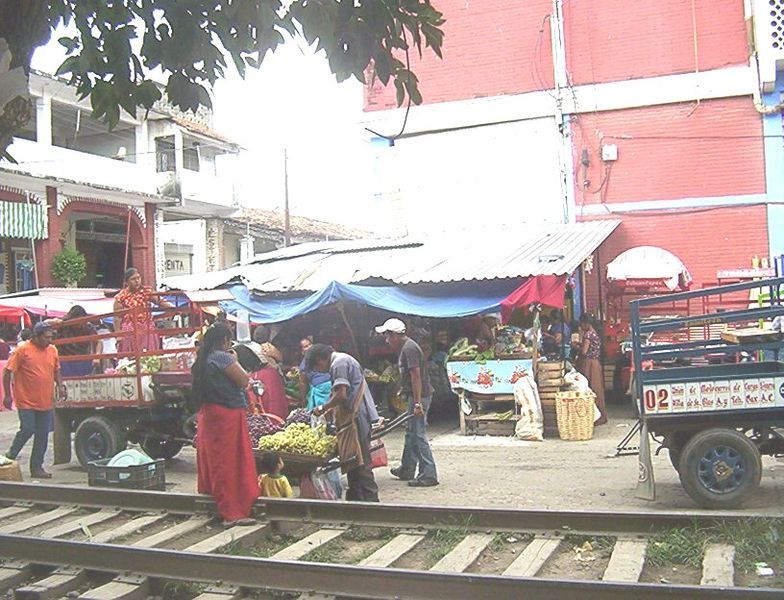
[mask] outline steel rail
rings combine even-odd
[[[209,496],[190,494],[182,494],[166,492],[126,490],[118,490],[105,488],[47,485],[37,485],[21,483],[3,482],[0,486],[0,502],[21,502],[51,504],[69,504],[97,508],[119,508],[127,510],[164,511],[176,514],[189,514],[207,512],[215,512],[215,504]]]
[[[176,551],[34,538],[25,536],[0,535],[0,553],[23,561],[52,566],[66,565],[90,570],[118,573],[126,572],[161,579],[211,583],[219,580],[223,584],[245,588],[266,589],[379,599],[398,598],[440,600],[467,598],[474,600],[497,600],[501,598],[539,598],[595,600],[608,600],[634,598],[638,600],[659,600],[663,597],[696,600],[732,598],[749,599],[781,598],[782,590],[767,589],[722,588],[711,586],[673,585],[572,580],[555,580],[458,573],[447,573],[389,568],[370,568],[346,565],[300,562],[222,555],[208,555]]]
[[[327,523],[345,523],[397,527],[458,527],[471,530],[522,531],[561,531],[601,534],[647,533],[658,529],[711,525],[777,517],[768,515],[721,512],[702,513],[685,511],[663,512],[560,511],[498,508],[342,502],[295,499],[280,499],[262,498],[254,505],[268,520]],[[69,504],[98,508],[117,507],[127,510],[144,510],[186,514],[215,512],[215,505],[211,498],[204,495],[47,485],[35,485],[19,483],[0,483],[0,502],[21,502],[51,504]]]

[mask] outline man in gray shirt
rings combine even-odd
[[[370,436],[372,423],[379,419],[376,407],[359,362],[348,354],[336,352],[329,346],[322,344],[315,344],[308,351],[306,361],[308,369],[330,374],[332,385],[331,397],[326,404],[316,407],[313,412],[317,416],[340,405],[345,411],[352,411],[354,401],[362,387],[364,391],[355,419],[363,465],[347,470],[348,489],[345,500],[352,501],[379,502],[378,488],[372,472],[370,450]]]
[[[392,475],[402,480],[407,480],[412,487],[429,487],[438,485],[436,466],[426,433],[427,415],[432,399],[433,389],[430,383],[427,363],[423,351],[417,343],[406,335],[406,325],[398,319],[390,319],[376,329],[377,333],[385,334],[387,341],[399,353],[399,364],[401,379],[401,395],[408,405],[408,413],[415,415],[408,423],[405,439],[405,444],[400,466],[391,470]]]

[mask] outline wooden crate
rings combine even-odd
[[[537,364],[537,373],[552,372],[563,372],[565,367],[564,362],[562,361],[539,361]]]
[[[748,328],[742,329],[732,329],[726,330],[720,333],[720,337],[724,341],[735,344],[746,343],[761,343],[772,342],[782,338],[783,335],[771,329]]]
[[[505,420],[499,420],[491,416],[479,415],[470,415],[465,417],[466,435],[473,435],[510,436],[514,435],[516,423],[519,417],[514,415],[509,419]]]
[[[563,362],[540,362],[537,367],[535,378],[540,392],[548,388],[559,388],[564,385],[565,367]]]

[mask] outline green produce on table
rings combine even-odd
[[[459,339],[449,350],[448,359],[465,358],[475,358],[478,353],[478,347],[474,344],[470,344],[468,338],[463,337]]]
[[[390,365],[385,368],[379,378],[380,382],[391,384],[395,384],[399,382],[400,376],[399,368],[395,365]]]
[[[314,456],[327,459],[335,455],[337,447],[337,437],[326,434],[326,425],[320,425],[314,428],[304,423],[295,423],[288,426],[283,430],[272,435],[262,437],[259,441],[258,449],[267,451],[288,453],[307,456]]]
[[[482,364],[486,363],[489,360],[495,360],[495,353],[493,349],[489,349],[485,351],[477,354],[474,358],[475,362]]]
[[[294,398],[299,398],[300,394],[299,381],[287,381],[285,385],[284,391],[287,396]]]
[[[366,368],[362,371],[367,382],[376,382],[380,381],[380,375],[373,370]]]

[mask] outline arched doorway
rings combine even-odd
[[[66,206],[61,216],[63,218],[60,235],[60,245],[74,248],[84,255],[87,263],[87,274],[79,287],[120,288],[123,284],[123,275],[126,265],[126,246],[127,248],[127,266],[138,267],[144,274],[146,270],[144,251],[147,247],[144,226],[133,209],[114,205],[83,202],[73,202]]]

